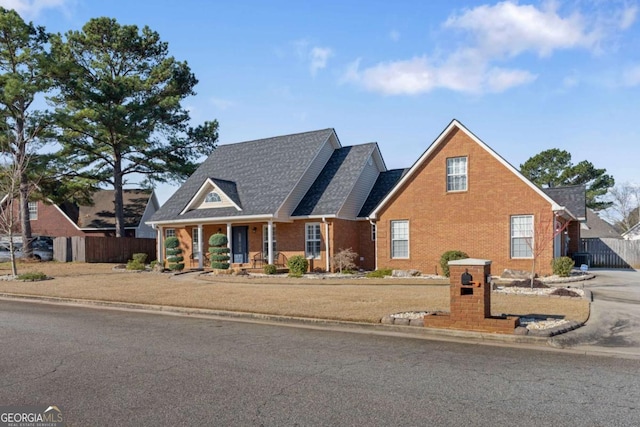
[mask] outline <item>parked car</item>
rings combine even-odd
[[[45,261],[49,261],[53,259],[53,251],[51,247],[49,247],[47,243],[42,241],[34,241],[32,245],[33,249],[33,258],[37,260]],[[10,260],[10,251],[8,242],[3,242],[0,245],[0,262],[5,262]],[[18,259],[23,257],[22,247],[22,243],[14,243],[15,251],[15,257]]]

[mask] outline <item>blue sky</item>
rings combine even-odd
[[[639,2],[635,0],[479,1],[377,1],[315,1],[176,1],[0,0],[0,5],[17,10],[25,18],[55,33],[80,28],[92,17],[106,16],[116,18],[120,24],[146,25],[160,34],[175,58],[187,61],[199,80],[195,96],[185,101],[195,123],[213,119],[219,120],[221,144],[332,127],[344,145],[378,141],[388,169],[410,166],[454,117],[516,167],[545,148],[569,150],[575,163],[585,159],[606,170],[620,183],[640,184],[639,162],[640,158],[640,65]],[[162,203],[175,189],[164,185],[157,190]]]

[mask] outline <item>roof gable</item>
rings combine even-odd
[[[585,228],[581,227],[580,234],[580,238],[621,238],[620,233],[610,224],[601,218],[596,212],[591,209],[586,209],[586,219]]]
[[[560,205],[564,206],[580,220],[585,220],[587,215],[586,210],[586,185],[576,185],[574,186],[553,187],[541,189],[542,191],[554,200]]]
[[[212,153],[152,217],[150,223],[167,222],[185,222],[221,218],[244,216],[272,217],[291,195],[320,150],[327,144],[331,144],[332,148],[340,148],[333,128],[315,131],[269,138],[232,144],[219,145]],[[201,209],[194,209],[190,204],[209,177],[216,177],[214,181],[227,196],[243,209],[240,211],[234,207]],[[222,182],[234,183],[235,189],[228,186]]]
[[[359,218],[367,218],[371,213],[385,197],[395,186],[409,169],[396,169],[394,170],[385,171],[380,173],[373,187],[361,209],[358,215]]]
[[[564,207],[559,205],[538,187],[523,175],[509,163],[471,132],[463,125],[458,121],[454,119],[450,123],[440,134],[421,156],[402,177],[380,202],[374,210],[370,213],[369,217],[375,219],[382,208],[392,200],[392,199],[415,174],[430,157],[441,145],[446,143],[448,136],[453,132],[457,130],[464,132],[471,140],[477,144],[494,158],[508,170],[538,194],[542,198],[549,203],[554,211],[568,210]]]
[[[376,149],[376,143],[369,143],[360,145],[344,147],[334,151],[331,157],[309,190],[293,212],[292,216],[336,215],[341,209],[362,173],[370,158],[373,163],[372,155]]]
[[[237,190],[237,186],[234,182],[213,178],[207,178],[195,195],[182,212],[183,213],[191,209],[215,209],[233,207],[240,211],[242,210]],[[217,199],[214,201],[207,200],[209,194],[217,195]]]

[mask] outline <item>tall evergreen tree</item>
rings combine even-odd
[[[544,188],[571,185],[586,185],[586,206],[597,211],[611,207],[611,202],[604,201],[597,199],[606,195],[609,189],[615,185],[615,179],[606,173],[606,169],[598,169],[590,162],[585,160],[574,165],[571,161],[571,154],[564,150],[554,149],[548,149],[530,158],[520,166],[521,173],[539,186]]]
[[[115,189],[115,205],[116,236],[124,236],[123,187],[129,174],[145,175],[147,182],[163,182],[185,178],[195,170],[195,161],[215,148],[218,124],[215,120],[193,128],[188,126],[189,114],[181,105],[181,101],[194,93],[193,88],[197,82],[186,62],[180,62],[168,55],[168,44],[160,40],[159,34],[146,27],[140,29],[134,25],[121,25],[113,19],[103,17],[89,20],[80,31],[68,31],[64,37],[58,35],[52,36],[52,76],[60,93],[51,98],[56,107],[55,118],[61,130],[60,139],[63,149],[59,154],[69,166],[72,174],[78,178],[109,184]]]
[[[32,185],[29,178],[29,157],[42,146],[48,135],[50,124],[45,113],[34,110],[32,106],[35,98],[50,89],[50,82],[45,73],[47,58],[45,47],[48,37],[43,27],[36,27],[31,23],[27,23],[14,11],[0,7],[0,152],[12,160],[17,167],[20,225],[23,242],[24,256],[32,256],[31,237],[31,225],[29,217],[29,196]]]

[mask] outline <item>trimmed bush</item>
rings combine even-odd
[[[570,276],[571,271],[575,264],[575,263],[571,258],[564,256],[565,257],[554,258],[552,261],[552,266],[553,274],[562,277],[566,277]]]
[[[209,239],[209,257],[211,261],[211,268],[225,270],[229,269],[230,264],[229,263],[230,258],[229,254],[230,250],[227,246],[228,242],[228,239],[226,235],[221,233],[215,233]]]
[[[289,268],[290,276],[299,277],[303,275],[308,269],[309,264],[307,259],[301,255],[295,255],[288,259],[287,266]]]
[[[180,243],[177,237],[173,236],[169,237],[165,240],[165,245],[167,257],[168,267],[171,271],[182,271],[185,266],[184,262],[184,257],[180,255],[183,253],[179,246]]]
[[[142,264],[145,264],[147,258],[147,254],[145,253],[134,253],[132,256],[132,260],[135,261],[136,261]]]
[[[268,264],[263,267],[263,269],[264,273],[270,275],[276,274],[277,272],[277,268],[275,265],[271,264]]]
[[[449,277],[450,275],[448,263],[449,261],[454,260],[469,258],[469,256],[464,252],[457,250],[451,250],[443,253],[440,259],[440,263],[444,277]]]
[[[368,278],[382,278],[386,276],[391,276],[392,274],[392,269],[388,269],[384,268],[386,269],[380,269],[367,273],[366,276]]]
[[[144,271],[145,269],[145,264],[141,263],[137,260],[129,260],[127,263],[126,268],[127,270],[136,271]]]

